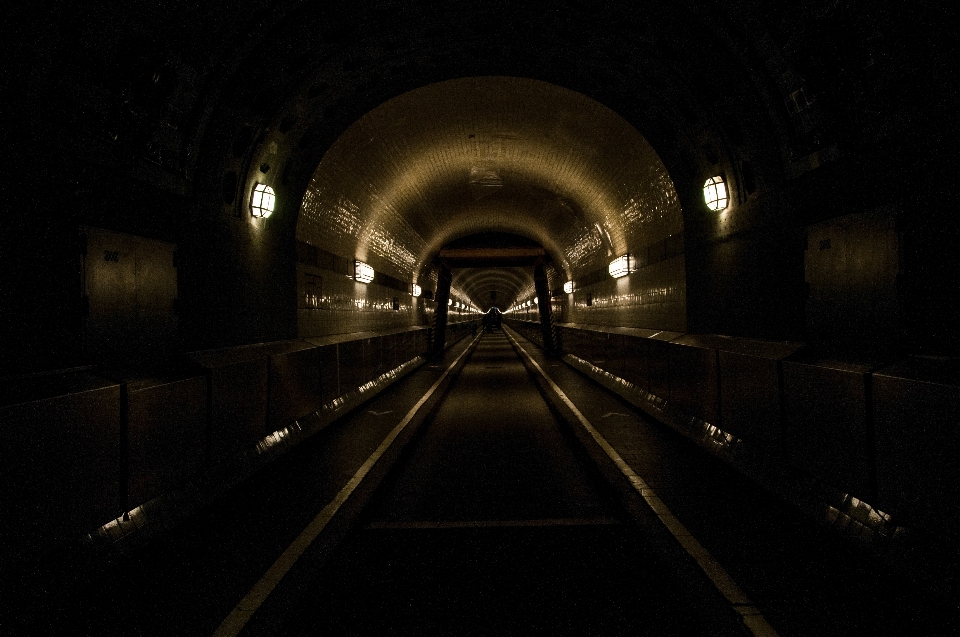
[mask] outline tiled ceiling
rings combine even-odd
[[[616,255],[638,250],[683,230],[681,211],[673,184],[659,157],[640,133],[613,111],[583,95],[545,82],[511,77],[480,77],[444,81],[400,95],[376,108],[350,126],[326,154],[313,175],[303,201],[297,229],[297,238],[346,257],[355,257],[392,276],[416,282],[428,273],[441,246],[473,234],[493,232],[514,234],[536,241],[549,252],[556,271],[569,278],[602,268]],[[505,306],[533,285],[532,270],[496,269],[461,287],[480,308],[489,306],[489,290],[500,289],[499,305]]]

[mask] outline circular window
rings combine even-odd
[[[270,187],[264,184],[256,184],[251,197],[251,210],[254,217],[263,218],[267,218],[274,211],[276,198],[274,190]]]
[[[728,201],[726,186],[721,176],[714,176],[706,180],[703,187],[704,199],[707,205],[711,210],[718,211],[726,209]]]

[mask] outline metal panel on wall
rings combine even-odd
[[[810,292],[805,304],[807,327],[812,341],[819,344],[834,342],[857,343],[872,349],[888,349],[896,346],[899,335],[899,307],[897,283],[900,268],[899,255],[899,238],[896,228],[896,206],[890,206],[870,212],[848,215],[808,227],[808,243],[805,255],[805,274]]]
[[[97,360],[108,360],[113,356],[172,351],[178,347],[178,320],[175,309],[177,294],[177,270],[175,266],[175,244],[96,228],[84,228],[82,237],[86,248],[83,260],[83,291],[87,313],[85,320],[85,347],[87,354]]]

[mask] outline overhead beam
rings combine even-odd
[[[494,267],[516,267],[531,266],[547,258],[547,252],[542,247],[512,247],[508,248],[442,248],[438,254],[438,260],[451,268]]]

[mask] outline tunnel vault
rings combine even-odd
[[[458,268],[450,289],[453,309],[511,308],[535,297],[533,269],[524,259],[540,257],[564,321],[682,330],[686,321],[684,302],[685,270],[682,248],[683,218],[674,183],[654,149],[634,127],[607,107],[579,93],[539,80],[493,76],[465,78],[435,83],[390,99],[356,121],[333,143],[313,173],[300,206],[296,229],[297,241],[352,264],[359,261],[372,267],[387,286],[381,290],[375,281],[364,287],[326,271],[316,262],[298,265],[298,282],[302,301],[299,318],[300,336],[428,323],[431,303],[414,295],[414,284],[428,293],[436,288],[438,257],[456,261]],[[607,274],[608,262],[623,254],[631,254],[638,271],[616,281]],[[348,326],[329,322],[330,310],[357,309]],[[574,281],[575,291],[563,297],[559,293],[566,281]],[[496,302],[488,295],[496,281]],[[508,246],[501,237],[516,237]],[[394,312],[372,312],[389,306]]]

